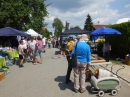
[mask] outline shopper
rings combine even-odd
[[[46,38],[44,36],[42,40],[43,42],[43,53],[47,52],[46,51],[45,47],[46,49]]]
[[[78,43],[77,46],[77,47],[76,51],[75,51],[76,43],[75,44],[72,50],[72,52],[70,56],[70,59],[72,59],[72,55],[74,52],[78,53],[77,54],[77,65],[74,69],[73,67],[74,73],[74,89],[76,93],[80,90],[81,94],[82,93],[86,91],[85,83],[86,75],[85,76],[86,69],[86,67],[88,71],[89,70],[90,62],[90,55],[91,57],[90,49],[89,45],[84,41],[88,40],[88,38],[86,34],[83,34],[81,37],[81,38]]]
[[[37,65],[38,60],[38,56],[40,56],[40,63],[41,65],[43,60],[42,53],[43,42],[42,40],[39,35],[37,38],[37,40],[35,48],[35,60],[34,65]]]
[[[35,42],[34,37],[31,37],[31,42],[30,40],[29,46],[30,58],[34,60],[32,61],[35,62],[35,50],[36,40]]]
[[[72,37],[69,37],[66,47],[65,51],[67,62],[68,60],[68,67],[66,77],[66,84],[70,83],[71,82],[70,77],[70,76],[72,69],[72,65],[70,63],[70,54],[74,45],[74,41]]]
[[[109,42],[106,42],[103,47],[103,55],[107,63],[108,62],[109,62],[110,57],[111,45],[110,46]]]
[[[19,55],[19,60],[20,58],[19,64],[19,68],[24,67],[23,64],[24,57],[24,53],[23,40],[20,40],[20,43],[18,47]]]

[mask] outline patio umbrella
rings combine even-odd
[[[110,28],[99,28],[89,34],[92,36],[110,36],[118,35],[122,34],[118,31],[114,29]]]
[[[90,33],[90,36],[93,37],[91,38],[96,40],[99,36],[101,36],[105,38],[107,36],[111,36],[120,35],[122,33],[114,29],[110,28],[99,28],[94,31]]]
[[[1,28],[0,31],[0,36],[30,36],[30,35],[23,32],[19,30],[9,27],[4,27],[6,28]]]

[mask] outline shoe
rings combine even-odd
[[[80,90],[81,93],[85,92],[86,90],[85,88],[84,90]]]
[[[23,65],[19,65],[19,68],[25,67]]]
[[[66,84],[70,83],[71,82],[72,82],[70,79],[66,81]]]
[[[69,78],[68,82],[72,82]]]
[[[74,90],[76,94],[77,93],[80,91],[76,89]]]

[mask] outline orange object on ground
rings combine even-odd
[[[0,81],[4,79],[5,77],[4,72],[0,72]]]

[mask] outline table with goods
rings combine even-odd
[[[19,58],[19,55],[17,50],[9,47],[1,47],[0,50],[0,81],[4,79],[6,75],[7,76],[10,72],[9,65],[10,67],[13,63],[15,59],[15,58]]]

